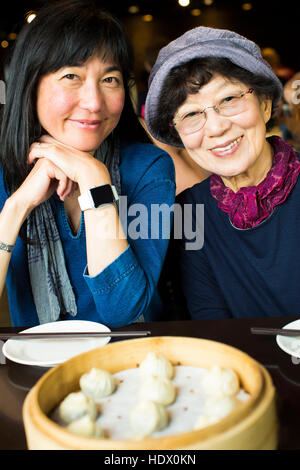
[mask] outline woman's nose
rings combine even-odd
[[[214,108],[209,108],[211,109],[206,110],[206,122],[204,127],[205,135],[211,137],[216,136],[224,134],[227,130],[229,130],[231,126],[231,122],[229,118],[227,117],[221,116],[218,111]]]
[[[81,107],[90,111],[91,112],[95,113],[100,111],[103,107],[103,99],[100,87],[96,84],[87,84],[86,86],[82,87],[80,95],[80,103]]]

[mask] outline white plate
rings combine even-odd
[[[5,342],[2,350],[5,357],[12,361],[22,364],[28,365],[52,367],[74,356],[95,348],[102,347],[111,340],[110,336],[98,338],[69,338],[23,339],[25,340],[17,339],[18,340],[10,339]],[[86,331],[101,332],[108,332],[112,331],[106,326],[96,322],[77,320],[67,320],[44,324],[24,330],[23,331],[36,333],[57,332],[82,332]]]
[[[285,352],[289,354],[294,357],[300,358],[300,336],[292,337],[283,336],[277,335],[276,338],[277,343],[280,348]],[[294,329],[300,329],[300,319],[295,321],[294,321],[284,326],[283,328]]]

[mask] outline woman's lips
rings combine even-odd
[[[84,129],[89,129],[93,130],[98,129],[101,123],[101,121],[99,120],[78,120],[70,119],[70,121],[78,127]]]
[[[233,140],[227,142],[222,145],[215,147],[209,150],[215,155],[221,157],[231,155],[236,152],[241,143],[243,136],[241,136]]]

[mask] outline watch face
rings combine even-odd
[[[90,191],[93,198],[96,209],[99,205],[110,204],[116,201],[115,200],[111,186],[108,184],[94,188],[91,188]]]

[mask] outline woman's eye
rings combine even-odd
[[[104,83],[109,84],[116,86],[118,86],[119,85],[121,81],[118,77],[111,76],[109,77],[104,78]]]
[[[225,103],[231,102],[233,99],[238,98],[235,96],[230,96],[226,97],[223,101]]]
[[[74,80],[78,78],[79,77],[75,74],[69,73],[63,76],[65,77],[62,78],[65,78],[69,80]]]
[[[182,120],[183,118],[183,120],[186,119],[192,118],[199,115],[201,113],[198,111],[192,111],[183,116]]]

